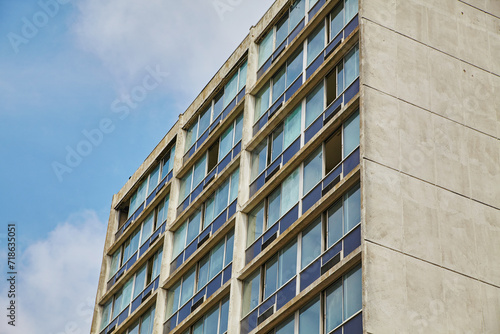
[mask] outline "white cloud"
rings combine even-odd
[[[170,91],[187,94],[191,99],[201,90],[249,32],[249,28],[257,22],[273,2],[273,0],[195,0],[186,1],[154,0],[144,1],[140,0],[83,0],[77,3],[79,14],[74,27],[79,43],[83,48],[97,56],[124,87],[116,87],[122,90],[126,89],[144,74],[144,66],[158,64],[171,75],[169,82],[165,87]]]
[[[48,237],[29,246],[21,255],[18,273],[17,292],[17,320],[16,327],[6,326],[3,319],[2,328],[8,327],[6,334],[65,334],[69,333],[76,334],[89,333],[100,270],[106,227],[98,218],[94,211],[86,211],[69,216],[67,221],[59,225],[49,233]],[[0,299],[0,305],[7,305],[6,294],[3,290]]]

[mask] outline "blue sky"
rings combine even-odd
[[[66,0],[16,1],[0,0],[0,171],[2,222],[0,234],[0,269],[5,273],[5,225],[15,221],[18,227],[19,291],[19,326],[14,330],[7,327],[8,333],[70,333],[73,325],[87,333],[96,289],[104,236],[112,195],[118,191],[219,68],[271,4],[272,0],[199,0],[183,1],[159,0]],[[134,95],[141,98],[123,120],[113,111],[112,104]],[[103,121],[114,130],[105,134],[89,147],[82,143],[87,140],[84,133],[97,130]],[[55,173],[54,166],[68,165],[66,158],[69,151],[79,149],[87,155],[68,169]],[[161,77],[156,88],[145,90],[140,88],[150,71],[155,69],[169,75]],[[51,305],[58,316],[49,321],[38,306]],[[0,285],[0,307],[6,304],[4,286]],[[45,298],[41,304],[32,300],[37,294]],[[0,332],[6,327],[2,320]],[[137,92],[147,92],[143,97]]]

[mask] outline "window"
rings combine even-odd
[[[321,219],[318,219],[311,224],[302,232],[301,238],[301,269],[304,269],[308,265],[321,254],[322,250],[322,228]]]
[[[174,233],[174,237],[173,256],[175,257],[181,253],[187,245],[189,245],[200,232],[201,210],[202,209],[198,209],[195,213],[190,216],[187,221],[180,226]]]
[[[129,217],[143,204],[146,198],[146,194],[147,188],[148,183],[147,182],[148,178],[146,176],[146,180],[143,180],[140,184],[137,190],[132,196],[130,200],[129,213]]]
[[[332,246],[355,227],[359,224],[361,218],[360,201],[360,187],[357,185],[349,190],[346,194],[331,207],[328,211],[327,237],[328,247]]]
[[[296,109],[285,118],[284,122],[277,127],[268,138],[264,139],[252,152],[251,161],[251,179],[253,180],[259,176],[265,169],[268,166],[276,160],[301,134],[301,106],[299,105]]]
[[[199,291],[203,288],[225,268],[232,262],[234,238],[234,232],[232,231],[204,257],[187,272],[178,282],[174,284],[172,288],[168,289],[167,304],[167,317],[171,316],[181,308]]]
[[[243,283],[243,315],[245,316],[262,302],[268,298],[293,278],[297,275],[297,245],[295,241],[287,245],[273,257],[269,260],[260,268],[250,275]],[[263,279],[261,286],[261,275]]]
[[[134,298],[135,299],[159,274],[159,269],[161,266],[162,252],[161,250],[154,255],[153,255],[149,261],[139,269],[109,301],[105,305],[103,309],[103,315],[101,321],[101,330],[105,327],[123,311],[127,308]],[[154,272],[154,275],[146,275],[150,272]]]
[[[259,44],[259,68],[263,65],[271,55],[273,51],[281,45],[285,41],[287,37],[301,21],[305,15],[305,0],[298,0],[293,2],[288,11],[267,34]]]
[[[333,40],[352,19],[358,12],[358,0],[342,0],[333,10],[330,14],[330,40]]]
[[[328,333],[339,326],[341,324],[362,309],[362,301],[361,288],[362,284],[361,271],[361,267],[359,266],[352,270],[326,290],[326,328]]]
[[[320,24],[313,32],[308,38],[307,49],[307,65],[310,65],[323,50],[325,47],[325,28],[324,24]]]
[[[267,334],[314,334],[325,333],[329,334],[334,333],[342,333],[342,326],[362,309],[362,296],[361,264],[353,269],[324,290],[310,302],[301,308],[271,331]]]
[[[304,163],[304,172],[303,193],[306,194],[322,179],[323,175],[323,151],[322,147],[320,147],[306,159]]]
[[[299,311],[299,334],[320,334],[320,318],[321,314],[320,307],[320,302],[319,298],[317,298],[311,302]]]
[[[160,164],[155,167],[141,182],[138,188],[131,197],[129,206],[128,215],[129,219],[135,211],[142,205],[143,205],[147,197],[155,190],[158,185],[167,175],[173,168],[173,164],[175,149],[174,145],[165,155],[161,160]]]
[[[163,180],[167,175],[169,173],[173,170],[174,161],[175,153],[175,146],[174,144],[164,156],[161,161],[162,168],[161,169],[161,180]]]
[[[197,115],[194,120],[187,130],[186,136],[185,153],[189,151],[200,137],[205,134],[211,124],[233,100],[236,96],[246,85],[247,69],[247,60],[236,71],[226,84],[223,90],[217,94],[213,100],[209,102],[209,106]]]
[[[245,280],[243,287],[242,313],[244,315],[248,314],[252,310],[259,304],[260,298],[260,271],[255,271],[249,278]]]
[[[326,92],[327,90],[326,99],[327,105],[329,105],[349,87],[351,83],[355,81],[359,75],[359,46],[357,45],[352,48],[344,58],[326,77]]]
[[[218,217],[221,212],[230,204],[231,204],[238,194],[239,169],[234,173],[233,173],[232,177],[224,182],[205,203],[204,217],[203,222],[203,228],[207,227],[214,219]],[[230,182],[231,184],[232,189],[230,189]]]
[[[217,245],[199,262],[197,290],[198,291],[202,288],[222,271],[228,264],[232,262],[234,238],[234,233],[230,232],[226,237],[226,242],[222,242]]]
[[[303,72],[303,54],[302,49],[299,49],[287,60],[286,64],[282,66],[269,82],[262,88],[256,96],[255,112],[254,119],[256,121],[269,109],[270,105],[280,98],[287,88],[288,89],[295,81],[295,80],[301,76]]]
[[[266,263],[265,268],[264,295],[264,299],[266,299],[292,278],[296,275],[297,251],[297,247],[296,243],[292,243],[279,252],[280,253]]]
[[[228,322],[229,301],[229,297],[226,297],[213,308],[189,329],[182,334],[223,334],[227,332]]]
[[[236,118],[236,119],[222,135],[195,164],[192,168],[181,180],[180,195],[180,199],[184,200],[204,179],[206,175],[212,171],[222,159],[224,159],[234,146],[240,142],[242,134],[243,113]]]
[[[257,94],[255,98],[255,113],[254,118],[255,122],[267,111],[270,106],[270,85],[266,84]]]
[[[278,188],[273,191],[268,197],[249,213],[247,229],[247,246],[249,246],[266,230],[279,220],[280,217],[282,216],[298,202],[299,198],[299,178],[300,176],[299,169],[297,169],[289,175]]]
[[[140,225],[113,255],[112,257],[109,275],[110,278],[114,276],[119,269],[135,254],[141,245],[149,239],[154,231],[166,221],[167,217],[169,201],[169,193],[158,205],[144,220]]]
[[[341,164],[351,153],[359,147],[359,112],[355,111],[339,129],[310,155],[304,161],[301,166],[288,176],[265,200],[260,203],[248,214],[247,235],[247,248],[267,230],[272,226],[302,198],[307,195],[329,174]],[[266,166],[264,162],[268,161],[267,157],[272,155],[272,146],[277,147],[274,143],[282,138],[282,128],[278,127],[268,139],[258,145],[252,153],[251,178],[254,178],[262,173]],[[302,214],[309,208],[302,206]]]
[[[247,60],[238,70],[229,81],[225,86],[224,91],[224,95],[223,99],[224,101],[223,108],[226,108],[230,103],[243,88],[246,84],[247,66]]]
[[[324,100],[324,96],[323,83],[321,83],[313,89],[309,94],[306,99],[306,115],[305,117],[306,121],[305,126],[306,128],[310,126],[324,110],[325,106],[323,100]]]
[[[149,310],[138,320],[129,328],[127,329],[126,334],[152,334],[153,332],[154,316],[155,312],[155,308],[154,307]]]
[[[197,211],[190,216],[187,221],[182,224],[174,233],[174,237],[173,258],[177,257],[199,234],[231,204],[236,200],[238,194],[239,172],[239,168],[237,168],[226,181],[222,183],[208,199],[199,207]]]

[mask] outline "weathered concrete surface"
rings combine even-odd
[[[500,17],[500,1],[468,1],[472,5],[456,0],[364,0],[360,2],[361,28],[361,69],[362,187],[364,251],[364,324],[366,333],[500,333],[500,326],[500,163]]]

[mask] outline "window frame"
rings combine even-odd
[[[171,289],[171,288],[179,285],[180,289],[179,288],[178,304],[177,308],[170,313],[170,314],[167,306],[166,312],[166,319],[170,319],[174,315],[187,304],[204,288],[208,285],[221,273],[231,265],[232,265],[233,259],[226,263],[228,254],[229,244],[232,241],[231,252],[234,257],[234,229],[233,229],[227,233],[221,241],[220,241],[213,247],[199,260],[193,265],[175,282],[172,285],[167,291],[167,305],[168,307]],[[210,277],[210,268],[213,252],[218,247],[222,247],[224,251],[222,259],[222,269]],[[184,282],[187,276],[192,274],[194,275],[193,292],[191,296],[183,303],[181,303],[181,298],[184,287]],[[209,265],[207,269],[207,281],[201,286],[199,286],[200,281],[200,274],[202,266],[202,262],[207,258],[209,261]]]
[[[202,107],[198,113],[189,120],[187,127],[185,130],[187,139],[190,131],[193,127],[196,127],[196,132],[193,136],[192,144],[188,146],[187,141],[184,147],[184,154],[190,151],[199,139],[204,135],[206,131],[210,131],[210,127],[217,118],[218,118],[231,102],[242,90],[246,85],[246,78],[242,83],[242,69],[245,68],[245,76],[248,76],[248,58],[239,62],[239,64],[235,72],[229,77],[228,75],[225,79],[229,78],[223,86],[220,91],[216,93],[210,101],[208,106]],[[225,101],[227,84],[233,80],[236,76],[236,95],[231,98],[226,105]],[[200,134],[200,122],[202,118],[208,111],[209,115],[208,125]],[[217,114],[215,109],[220,100],[221,106],[221,110]],[[243,83],[245,84],[241,87],[239,86]]]

